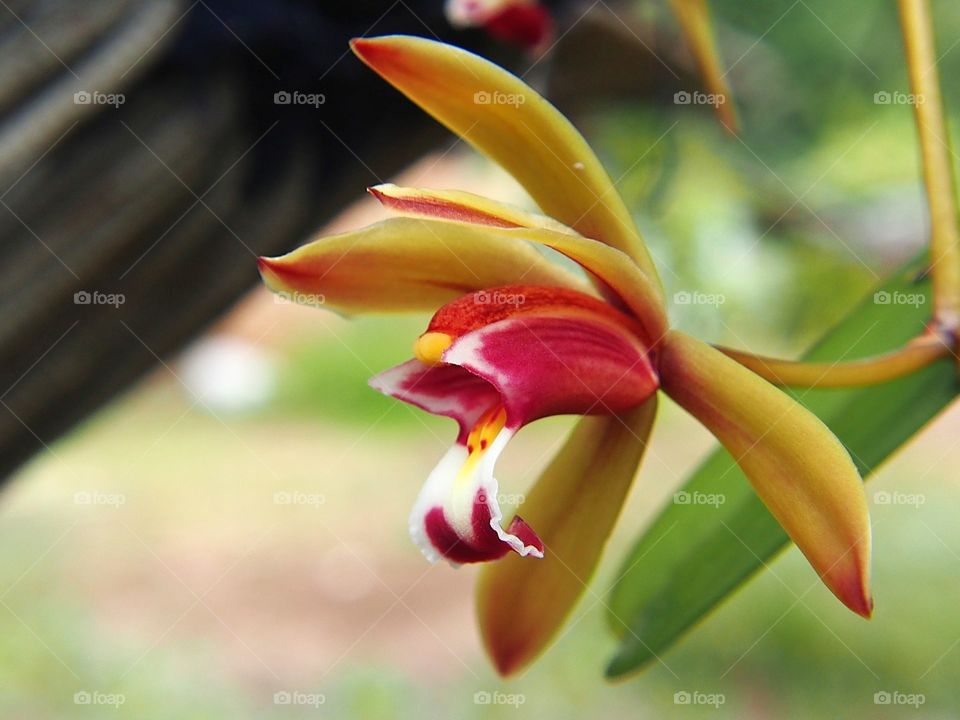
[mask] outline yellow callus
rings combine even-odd
[[[442,362],[441,357],[443,353],[453,342],[453,337],[447,334],[438,332],[426,332],[415,341],[413,350],[415,357],[425,364],[430,365],[438,365]]]

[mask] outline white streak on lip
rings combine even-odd
[[[430,509],[445,504],[456,476],[468,457],[468,452],[465,446],[457,444],[449,449],[429,475],[419,494],[409,517],[409,529],[411,537],[428,561],[435,562],[442,557],[430,541],[426,531],[425,518]]]
[[[410,513],[409,528],[411,536],[429,562],[435,562],[444,556],[431,542],[426,531],[425,519],[428,512],[438,507],[443,509],[445,519],[458,536],[468,543],[475,539],[472,526],[474,504],[479,492],[484,496],[491,516],[490,525],[500,540],[522,556],[544,557],[542,551],[531,545],[527,545],[517,536],[506,531],[500,524],[503,518],[497,497],[499,485],[493,475],[496,461],[514,434],[512,430],[503,428],[483,454],[470,476],[461,477],[460,472],[469,456],[468,449],[459,443],[449,449],[428,477]],[[458,563],[447,561],[456,568]]]

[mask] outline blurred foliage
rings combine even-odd
[[[410,409],[369,388],[368,379],[379,372],[411,358],[412,341],[423,331],[427,318],[406,316],[354,318],[347,323],[322,311],[317,311],[316,333],[296,339],[291,349],[278,359],[280,366],[280,382],[275,400],[268,411],[303,417],[327,417],[349,422],[395,426],[410,421]]]
[[[887,3],[840,4],[819,0],[810,2],[711,3],[723,62],[728,68],[743,127],[739,139],[726,135],[707,106],[675,105],[669,95],[605,105],[581,120],[637,218],[659,264],[668,292],[697,291],[725,296],[720,306],[674,306],[676,324],[715,340],[768,352],[798,352],[839,319],[873,284],[926,241],[917,144],[911,105],[876,103],[875,93],[909,93],[895,8]],[[953,47],[960,28],[960,7],[941,3],[935,7],[943,79],[960,74],[960,53]],[[946,80],[944,97],[956,135],[960,88]],[[647,13],[667,33],[676,32],[669,14]]]

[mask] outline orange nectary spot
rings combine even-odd
[[[591,312],[617,324],[642,338],[645,334],[637,321],[604,301],[581,292],[565,288],[527,285],[509,285],[484,290],[468,294],[443,306],[430,321],[427,332],[443,333],[456,338],[466,333],[510,317],[527,313],[540,313],[552,311],[575,310]]]
[[[491,441],[496,437],[506,424],[507,414],[503,406],[495,405],[486,411],[479,419],[469,434],[467,443],[468,449],[471,454],[477,449],[485,450]]]

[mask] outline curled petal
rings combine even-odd
[[[488,227],[490,234],[521,238],[549,247],[575,261],[597,278],[633,313],[644,326],[648,343],[653,346],[667,330],[668,322],[660,291],[651,279],[621,252],[604,244],[582,236],[572,229],[544,216],[528,213],[512,206],[462,191],[399,187],[394,185],[379,185],[370,189],[371,193],[388,208],[412,217],[443,219],[463,225],[480,225]],[[534,284],[525,279],[524,283]]]
[[[600,299],[578,291],[564,288],[529,285],[510,285],[493,288],[489,288],[460,298],[443,306],[432,316],[426,332],[418,343],[432,336],[446,337],[447,341],[436,348],[441,352],[447,349],[454,338],[503,320],[526,315],[540,316],[550,314],[586,313],[600,320],[619,326],[620,331],[642,336],[642,326],[636,319]],[[574,320],[581,315],[573,315]]]
[[[417,360],[412,360],[373,377],[369,383],[376,389],[432,413],[454,418],[460,427],[456,444],[448,451],[428,477],[410,515],[410,535],[426,557],[432,562],[442,557],[455,564],[494,560],[513,550],[522,556],[543,557],[543,547],[535,532],[520,519],[516,517],[505,531],[501,525],[502,517],[498,500],[498,484],[493,475],[495,462],[514,431],[506,426],[506,413],[501,404],[501,395],[488,382],[455,365],[426,365]]]
[[[462,49],[427,39],[403,36],[355,39],[350,45],[361,60],[444,125],[506,169],[521,183],[546,214],[556,218],[586,236],[606,243],[630,255],[659,288],[656,270],[628,211],[604,169],[582,136],[561,113],[520,79],[492,63]]]
[[[612,414],[639,406],[657,390],[658,382],[647,349],[629,331],[597,314],[577,309],[542,314],[518,314],[457,337],[442,355],[443,362],[459,366],[485,380],[498,390],[507,413],[509,427],[518,427],[538,418],[561,414]]]
[[[829,589],[854,612],[869,618],[873,607],[869,587],[870,529],[867,505],[859,474],[844,447],[818,418],[779,390],[714,348],[682,333],[671,331],[663,342],[659,363],[663,390],[710,429],[735,458],[764,503],[801,550]]]
[[[455,563],[486,561],[499,558],[511,550],[523,556],[542,556],[543,546],[534,529],[516,517],[505,530],[497,498],[498,486],[493,476],[493,465],[509,438],[527,422],[549,415],[569,413],[610,415],[643,405],[655,392],[658,383],[645,348],[631,332],[604,315],[580,308],[518,314],[455,337],[442,353],[442,362],[427,364],[415,359],[375,377],[370,384],[383,392],[432,412],[457,419],[460,429],[457,442],[430,475],[411,514],[410,533],[429,559],[443,557]]]
[[[489,287],[523,281],[545,285],[584,289],[584,283],[519,240],[496,235],[479,226],[461,226],[427,219],[393,218],[359,230],[318,239],[282,257],[259,259],[260,271],[264,281],[271,290],[308,304],[321,304],[347,313],[395,311],[429,311],[465,293]]]
[[[493,475],[495,462],[512,435],[512,431],[501,427],[486,448],[471,448],[459,443],[451,448],[432,472],[420,493],[410,516],[410,531],[412,537],[427,559],[433,562],[442,557],[455,564],[481,562],[497,559],[512,551],[523,557],[543,558],[543,544],[534,531],[519,517],[515,517],[506,530],[501,527],[502,515],[498,500],[499,486]]]
[[[590,581],[633,479],[646,446],[656,411],[656,395],[642,406],[623,415],[581,419],[568,440],[538,480],[520,508],[528,522],[537,529],[545,548],[544,561],[531,565],[511,556],[483,568],[477,590],[477,609],[483,641],[498,670],[505,676],[518,671],[534,659],[554,638]]]
[[[511,314],[478,327],[467,325],[467,330],[457,336],[447,335],[437,358],[414,359],[377,375],[369,382],[374,389],[435,414],[454,418],[459,423],[461,443],[491,406],[504,407],[506,427],[513,431],[538,418],[561,414],[588,414],[603,415],[623,412],[642,405],[657,389],[659,381],[649,351],[629,328],[619,323],[614,309],[599,312],[586,305],[561,307],[541,304],[533,311],[514,310]],[[438,311],[424,337],[447,334],[459,305],[473,302],[474,296],[467,296]],[[500,318],[486,309],[495,297],[481,301],[487,317]],[[525,299],[521,296],[512,301],[522,307]],[[558,291],[563,298],[569,291]]]
[[[470,431],[489,408],[499,404],[500,394],[488,382],[454,365],[426,365],[418,360],[414,359],[378,374],[370,380],[370,385],[376,390],[433,414],[452,418],[457,421],[460,431],[458,442],[465,445]]]

